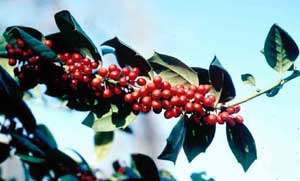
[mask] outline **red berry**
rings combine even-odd
[[[179,89],[181,88],[184,89],[184,86],[181,84],[176,85],[176,88]]]
[[[162,83],[162,78],[160,76],[156,76],[153,78],[153,82],[156,87],[160,87],[160,86]]]
[[[21,56],[23,53],[22,49],[20,48],[15,48],[15,52],[16,56]]]
[[[201,104],[197,103],[194,103],[194,109],[195,111],[201,113],[199,112],[203,112],[203,108]]]
[[[153,100],[151,105],[153,109],[161,109],[162,107],[161,102],[156,100]]]
[[[124,101],[128,103],[134,102],[133,101],[133,97],[131,93],[127,94],[124,96]]]
[[[97,68],[99,64],[96,62],[92,62],[91,65],[92,69],[96,69]]]
[[[100,88],[102,80],[101,79],[96,77],[97,78],[93,78],[91,82],[91,86],[95,88]]]
[[[66,64],[66,65],[70,66],[74,64],[72,63],[74,63],[72,59],[67,59]]]
[[[164,117],[167,119],[169,119],[173,117],[174,115],[172,111],[173,110],[168,110],[170,111],[165,111],[164,113]]]
[[[156,100],[160,99],[161,95],[161,90],[157,89],[155,89],[152,93],[152,97],[155,101]]]
[[[143,87],[139,89],[140,95],[144,97],[144,96],[148,95],[148,90],[146,86]]]
[[[68,72],[70,73],[74,73],[76,71],[76,67],[73,65],[72,65],[68,67]]]
[[[211,86],[207,84],[205,85],[204,86],[204,94],[208,93],[210,91],[211,87]]]
[[[128,76],[130,72],[130,69],[127,67],[123,67],[125,68],[122,68],[121,72],[123,76]]]
[[[137,80],[137,84],[140,86],[144,86],[146,84],[146,80],[143,78],[138,78]]]
[[[57,54],[57,57],[62,60],[65,61],[64,56],[61,54]],[[23,55],[24,57],[24,53],[23,51]],[[26,53],[27,53],[27,52],[26,51]]]
[[[171,102],[168,100],[162,100],[162,102],[161,103],[163,108],[167,110],[171,110],[172,108]]]
[[[23,48],[25,46],[25,42],[21,39],[16,39],[16,43],[19,48]]]
[[[196,92],[203,95],[205,92],[205,90],[204,85],[199,85],[197,88]]]
[[[117,70],[118,68],[116,64],[113,64],[109,65],[108,69],[110,73],[111,72]]]
[[[82,79],[82,75],[81,72],[77,71],[76,71],[73,76],[74,76],[75,79],[80,80]]]
[[[236,113],[240,112],[241,108],[238,104],[237,106],[234,107],[235,110],[235,114]]]
[[[171,96],[171,91],[167,89],[166,89],[162,91],[162,97],[165,99],[169,99]]]
[[[122,86],[127,86],[128,81],[127,80],[125,77],[121,77],[119,80],[119,85]]]
[[[208,98],[212,99],[213,102],[217,101],[216,100],[216,96],[214,95],[209,95],[206,97],[210,97]]]
[[[170,90],[172,95],[176,95],[177,93],[177,88],[175,87],[171,87]]]
[[[216,123],[218,118],[217,117],[215,114],[211,114],[207,116],[206,119],[207,123],[211,125],[215,124]]]
[[[91,64],[91,60],[88,58],[84,58],[82,61],[83,64],[86,65],[90,65]]]
[[[72,60],[75,62],[80,62],[82,58],[80,54],[78,53],[73,53],[72,56]]]
[[[131,71],[128,76],[129,80],[135,80],[137,78],[138,74],[134,73],[136,72]]]
[[[192,99],[194,97],[195,93],[193,90],[187,90],[186,95],[188,99]]]
[[[242,124],[244,120],[242,116],[238,115],[235,117],[235,121],[238,123]]]
[[[78,87],[78,80],[74,79],[72,79],[71,84],[71,85],[73,89],[77,89]]]
[[[88,76],[84,75],[82,79],[84,81],[82,82],[89,83],[90,82],[90,78]]]
[[[139,111],[141,110],[141,106],[137,103],[136,103],[134,104],[133,104],[132,108],[133,110],[138,112]]]
[[[143,105],[141,111],[145,113],[147,113],[151,110],[151,106],[147,105]]]
[[[184,95],[180,95],[182,96],[179,96],[180,101],[180,105],[185,105],[186,104],[188,100],[186,96]]]
[[[186,103],[184,108],[186,112],[190,113],[194,111],[194,104],[189,102],[187,103]]]
[[[186,94],[185,93],[185,89],[180,87],[180,88],[177,89],[177,93],[175,93],[179,96]]]
[[[118,80],[120,73],[120,72],[115,70],[115,71],[110,72],[109,74],[109,78],[113,79],[114,80]]]
[[[17,62],[16,59],[12,58],[9,58],[8,60],[8,64],[11,66],[15,66]]]
[[[194,92],[198,91],[197,90],[197,86],[195,85],[191,85],[187,88],[190,90]]]
[[[229,126],[231,126],[231,127],[235,126],[236,122],[235,123],[234,119],[231,118],[231,119],[226,120]]]
[[[105,88],[103,92],[103,98],[110,98],[113,94],[113,93],[109,88]]]
[[[83,69],[84,74],[89,75],[93,74],[92,73],[92,69],[89,67],[84,67],[84,71]]]
[[[224,122],[230,119],[231,119],[229,113],[225,111],[226,112],[223,112],[219,114],[220,119],[221,120],[217,123],[224,124]]]
[[[122,93],[122,89],[120,87],[116,86],[114,88],[114,94],[118,95]]]
[[[171,104],[174,105],[175,105],[175,106],[180,104],[180,100],[178,96],[173,96],[170,101],[171,101]]]
[[[11,49],[13,49],[14,48],[12,44],[8,43],[6,46],[6,50]]]
[[[199,93],[195,93],[194,97],[194,101],[197,103],[199,103],[203,101],[204,97],[203,95]]]
[[[204,98],[203,102],[204,106],[208,107],[212,107],[214,104],[214,102],[211,98],[207,97],[205,98]]]
[[[71,57],[70,53],[64,53],[64,55],[63,55],[65,60],[67,60],[71,58]]]
[[[108,72],[108,71],[105,67],[101,67],[98,71],[98,75],[99,75],[104,78],[107,76]]]
[[[134,67],[131,71],[137,74],[137,77],[140,73],[140,69],[138,67]]]
[[[138,91],[136,91],[132,93],[133,99],[136,100],[140,97],[140,92]]]
[[[175,107],[171,110],[173,113],[173,117],[177,117],[181,115],[182,111],[179,107]]]
[[[230,114],[234,114],[235,113],[235,109],[232,107],[230,107],[226,109],[226,113],[227,112]]]
[[[53,44],[51,40],[46,40],[44,43],[44,45],[48,47],[49,48],[51,48]]]
[[[13,48],[9,49],[8,48],[7,52],[9,56],[14,56],[15,54],[15,49]]]
[[[154,91],[156,87],[155,87],[154,83],[150,82],[147,84],[147,91],[150,92]]]
[[[172,86],[171,85],[169,82],[164,81],[162,84],[162,89],[166,90],[170,90]]]
[[[141,101],[143,105],[150,106],[151,106],[152,101],[150,96],[147,96],[143,97]]]
[[[74,65],[76,68],[76,69],[80,70],[80,71],[84,69],[84,65],[82,63],[76,62],[75,61]]]

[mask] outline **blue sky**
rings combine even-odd
[[[276,72],[269,67],[260,51],[263,47],[266,36],[273,23],[277,23],[288,32],[299,45],[300,39],[300,23],[298,14],[300,5],[300,1],[294,0],[281,1],[277,0],[211,1],[139,1],[135,0],[87,1],[38,1],[13,1],[0,1],[0,28],[2,32],[6,26],[19,24],[37,27],[47,34],[56,31],[53,14],[59,10],[69,9],[97,45],[110,38],[117,36],[146,57],[150,57],[154,51],[175,56],[191,66],[207,67],[215,54],[231,74],[237,90],[237,99],[249,94],[255,90],[243,84],[240,80],[240,75],[244,73],[251,73],[256,77],[258,86],[263,88],[268,86],[278,79]],[[295,79],[286,85],[275,98],[260,97],[243,105],[241,114],[245,116],[245,123],[252,132],[257,144],[258,158],[247,173],[243,172],[228,147],[224,127],[219,126],[214,141],[205,154],[198,156],[191,164],[187,163],[184,154],[180,154],[176,165],[162,161],[156,161],[160,166],[172,171],[179,180],[188,180],[190,172],[206,170],[209,176],[213,177],[217,180],[230,181],[266,180],[271,181],[300,180],[298,169],[300,165],[300,126],[298,114],[300,97],[298,95],[300,88],[299,80]],[[108,171],[107,164],[111,164],[111,159],[127,159],[129,153],[137,151],[157,156],[165,144],[165,140],[176,120],[165,120],[161,117],[153,114],[142,116],[132,124],[136,131],[134,137],[118,133],[109,158],[100,163],[94,161],[92,146],[92,139],[93,131],[81,125],[80,122],[86,113],[71,112],[52,108],[46,109],[36,102],[30,104],[38,118],[49,125],[62,147],[71,147],[80,151],[94,165]],[[145,134],[149,125],[158,127],[154,131],[153,135]],[[112,59],[110,55],[104,59]]]

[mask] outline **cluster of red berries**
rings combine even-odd
[[[134,88],[130,87],[133,86],[137,84],[140,85],[145,85],[147,81],[143,78],[138,78],[140,72],[139,68],[135,67],[134,66],[131,70],[129,67],[125,67],[121,69],[116,66],[118,65],[112,64],[108,67],[108,69],[104,67],[101,67],[98,69],[96,77],[92,79],[91,83],[91,87],[95,92],[96,97],[110,98],[114,95],[119,95],[125,92],[129,92]]]
[[[67,52],[62,54],[57,54],[57,57],[61,59],[66,67],[67,72],[67,76],[62,78],[66,79],[70,79],[71,83],[71,87],[75,90],[79,89],[78,88],[79,83],[82,83],[87,85],[90,83],[92,76],[93,70],[97,69],[98,65],[98,63],[94,61],[93,61],[87,57],[83,57],[81,54],[76,52],[72,53]],[[66,76],[66,75],[62,75],[65,76]]]

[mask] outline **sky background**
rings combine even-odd
[[[272,24],[276,23],[286,30],[299,45],[300,39],[300,28],[299,13],[300,1],[296,0],[281,1],[277,0],[267,0],[263,1],[253,0],[236,1],[232,0],[222,1],[186,1],[164,0],[140,1],[136,0],[84,1],[74,0],[70,1],[22,0],[1,0],[0,5],[0,29],[2,33],[7,26],[18,25],[32,26],[40,30],[46,35],[57,31],[53,16],[55,12],[65,9],[69,10],[92,39],[99,46],[103,41],[117,36],[147,58],[151,57],[154,51],[174,56],[183,61],[190,66],[194,66],[207,68],[216,54],[224,67],[229,71],[233,79],[237,93],[237,99],[252,93],[254,89],[243,84],[240,79],[240,75],[244,73],[252,73],[255,77],[260,88],[268,87],[278,79],[276,72],[269,67],[260,51],[263,47],[266,36]],[[245,174],[237,162],[230,150],[227,143],[224,126],[218,126],[214,141],[204,154],[199,155],[190,165],[186,159],[182,151],[175,166],[170,162],[155,160],[161,168],[165,168],[171,171],[179,181],[187,181],[191,172],[206,171],[209,177],[213,177],[218,181],[251,181],[255,180],[284,181],[289,180],[300,181],[300,139],[299,104],[300,80],[295,79],[284,86],[278,95],[272,99],[263,96],[242,105],[242,114],[245,119],[245,123],[252,133],[256,141],[258,158]],[[73,148],[79,151],[93,166],[98,167],[109,173],[112,160],[119,159],[128,160],[128,154],[136,152],[146,153],[156,158],[165,146],[165,140],[177,120],[166,120],[161,116],[152,114],[139,116],[132,124],[134,132],[133,136],[118,132],[109,157],[101,162],[96,162],[93,152],[92,130],[80,124],[86,113],[72,111],[55,108],[59,104],[52,102],[50,107],[46,107],[38,101],[32,101],[30,105],[37,118],[41,123],[46,123],[53,132],[61,148]],[[113,57],[109,55],[104,57],[106,65]]]

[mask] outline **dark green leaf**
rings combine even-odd
[[[267,92],[266,93],[267,96],[269,97],[273,97],[277,95],[282,87],[283,86],[280,86],[276,87]]]
[[[35,53],[40,56],[41,59],[44,60],[51,62],[52,61],[62,63],[61,61],[51,49],[46,46],[39,40],[27,33],[21,29],[16,27],[13,27],[13,28],[8,31],[7,30],[7,35],[9,35],[9,36],[5,36],[6,40],[10,35],[11,37],[16,38],[21,38]],[[8,39],[7,41],[9,41]]]
[[[214,125],[210,125],[200,122],[200,124],[196,124],[193,120],[189,120],[187,124],[187,129],[183,147],[185,154],[189,162],[190,162],[199,154],[206,151],[206,150],[211,143],[214,137],[215,133],[216,126]]]
[[[129,66],[133,67],[137,67],[140,69],[141,75],[145,76],[149,76],[149,74],[152,74],[152,68],[147,60],[123,42],[121,41],[116,37],[114,38],[109,40],[103,43],[102,42],[102,46],[109,46],[114,48],[115,49],[114,51],[118,62],[121,67]],[[103,54],[107,53],[108,52],[104,51]]]
[[[18,154],[17,152],[16,156],[17,156],[23,161],[33,163],[41,163],[45,162],[45,159],[37,157],[25,155],[23,154]]]
[[[151,65],[156,73],[161,76],[164,80],[165,81],[169,81],[171,84],[176,85],[181,84],[187,86],[191,84],[198,85],[199,83],[198,74],[191,68],[179,60],[175,58],[170,56],[157,53],[156,53],[148,60]]]
[[[113,141],[114,137],[114,132],[112,131],[110,132],[96,132],[96,133],[94,137],[94,142],[95,146],[100,146],[105,144],[110,143]]]
[[[23,150],[24,149],[42,156],[46,155],[45,154],[43,150],[42,150],[37,146],[30,140],[25,137],[22,136],[14,133],[11,134],[13,140],[12,143],[16,148],[17,146],[17,150],[19,149]]]
[[[153,160],[149,157],[145,155],[139,154],[132,154],[132,159],[136,168],[139,172],[143,180],[160,181],[160,179],[159,175],[158,170]]]
[[[83,30],[75,19],[68,10],[64,10],[55,14],[55,19],[56,23],[62,34],[66,44],[69,46],[67,47],[72,47],[76,50],[77,49],[82,54],[91,56],[95,61],[100,62],[101,62],[101,57],[96,47],[88,36]]]
[[[294,61],[295,61],[299,54],[299,50],[296,43],[295,42],[287,32],[282,29],[282,28],[275,24],[274,24],[271,28],[265,41],[264,50],[264,54],[267,61],[270,66],[274,69],[281,74],[289,70],[292,70],[294,65]]]
[[[48,35],[45,37],[47,40],[51,40],[52,41],[52,45],[51,49],[56,53],[60,53],[73,52],[74,50],[73,45],[71,46],[68,44],[64,38],[63,34],[60,32],[56,32],[58,33],[55,33]]]
[[[177,157],[182,147],[183,143],[185,139],[187,129],[186,126],[184,119],[184,115],[173,128],[167,140],[167,144],[163,151],[159,156],[158,159],[167,160],[174,162],[174,164],[175,164]]]
[[[197,173],[192,173],[191,177],[192,181],[214,181],[216,180],[212,178],[206,179],[205,180],[206,175],[207,175],[205,171]]]
[[[197,71],[199,81],[199,85],[202,84],[210,84],[209,71],[206,69],[198,67],[191,67],[196,73]]]
[[[209,70],[209,74],[211,82],[212,85],[217,92],[219,92],[219,102],[223,103],[231,100],[236,96],[235,89],[230,75],[227,71],[227,70],[223,68],[223,67],[216,56],[215,56],[213,60],[210,65]]]
[[[40,41],[42,41],[44,38],[43,34],[39,31],[30,27],[18,26],[12,26],[7,28],[6,27],[5,33],[4,31],[3,35],[8,43],[10,43],[14,45],[16,44],[16,39],[15,35],[10,33],[14,28],[17,28],[22,30],[31,36]]]
[[[251,134],[247,127],[243,124],[241,124],[237,123],[236,125],[232,127],[227,124],[226,127],[227,139],[230,147],[234,155],[238,161],[242,166],[245,172],[246,172],[251,165],[257,158],[256,147],[254,139]]]
[[[41,124],[39,124],[36,129],[35,132],[35,137],[40,139],[42,143],[44,143],[45,144],[47,149],[53,149],[57,148],[57,144],[55,140],[53,135],[52,135],[50,131],[45,125]]]
[[[256,82],[254,76],[250,74],[246,73],[248,74],[242,74],[241,77],[242,81],[246,84],[253,86],[256,86]]]
[[[4,161],[9,157],[10,149],[9,145],[8,144],[0,143],[0,164]]]

